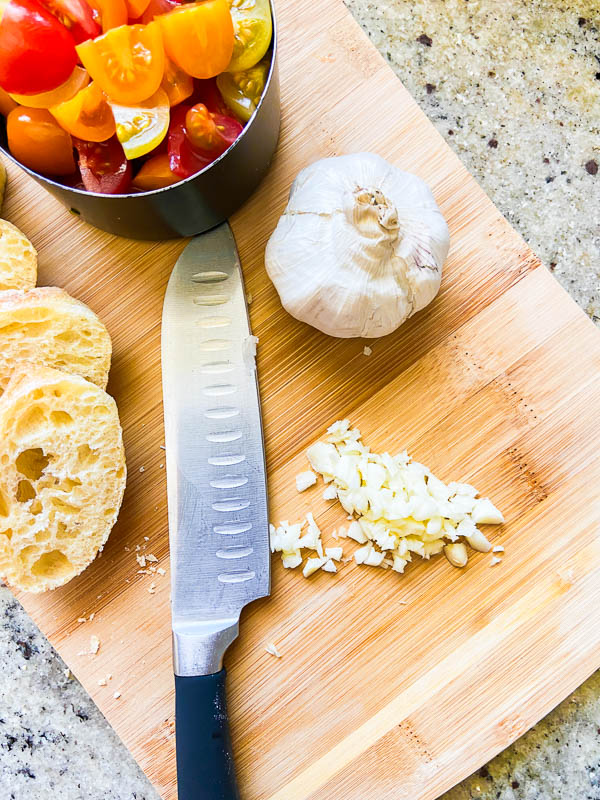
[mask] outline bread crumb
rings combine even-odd
[[[363,355],[366,356],[370,356],[372,353],[373,352],[371,347],[367,346],[366,345],[363,349]]]
[[[102,678],[98,679],[98,685],[101,686],[106,686],[107,684],[107,682],[105,678]]]
[[[150,562],[157,563],[158,563],[159,559],[154,555],[150,553],[146,555],[146,560]]]
[[[495,553],[504,553],[505,551],[504,547],[500,545],[493,547],[492,552]]]
[[[77,617],[77,622],[81,624],[86,622],[87,620],[87,618],[85,617],[79,617],[78,619]]]
[[[251,305],[253,301],[253,297],[252,293],[248,292],[246,295],[246,300],[248,305]]]
[[[142,466],[139,468],[139,472],[141,473],[145,472],[145,468],[146,467]]]
[[[166,573],[165,569],[164,569],[161,567],[160,566],[157,570],[158,574],[159,574],[162,576],[164,576]]]
[[[502,559],[495,556],[491,558],[490,562],[490,566],[494,566],[500,563],[501,563]]]
[[[283,654],[281,654],[273,643],[268,643],[265,648],[266,652],[272,655],[277,658],[281,658]]]
[[[93,620],[95,616],[95,612],[92,612],[89,616],[89,621],[91,621]]]
[[[143,539],[144,537],[144,541],[146,541],[146,542],[150,540],[148,536],[144,536]]]
[[[164,468],[164,464],[162,463],[159,464],[159,469],[163,469]]]
[[[95,635],[90,636],[90,654],[94,655],[98,653],[100,646],[100,639]]]
[[[153,582],[147,590],[150,594],[154,594],[155,592],[155,583]]]
[[[114,699],[119,699],[121,696],[121,692],[119,691],[115,691],[113,695]]]

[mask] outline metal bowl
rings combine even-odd
[[[271,11],[273,19],[272,60],[264,91],[255,113],[238,138],[220,157],[198,173],[171,186],[152,191],[118,195],[97,194],[63,185],[22,165],[8,152],[4,120],[0,132],[0,150],[61,202],[68,209],[96,227],[114,234],[134,239],[155,240],[196,235],[221,223],[240,207],[252,193],[266,173],[277,145],[280,125],[280,103],[277,58],[277,27],[274,6],[271,0]]]

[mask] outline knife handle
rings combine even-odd
[[[225,685],[226,672],[223,667],[220,672],[204,676],[175,676],[176,706],[176,746],[178,793],[178,800],[239,800],[239,792],[235,775],[226,702]]]

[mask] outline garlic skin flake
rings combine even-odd
[[[292,185],[288,204],[267,246],[265,256],[266,269],[278,292],[283,306],[293,316],[332,336],[373,338],[390,334],[408,318],[431,302],[439,290],[443,265],[449,249],[449,230],[428,186],[418,177],[398,169],[373,153],[358,153],[319,160],[301,171]]]

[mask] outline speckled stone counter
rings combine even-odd
[[[600,323],[600,6],[597,0],[409,0],[347,0],[347,5],[442,134],[486,190],[492,199],[594,321]],[[0,799],[5,800],[154,800],[158,797],[94,705],[7,590],[0,588]],[[446,794],[443,800],[600,800],[600,672],[527,734],[483,769]]]

